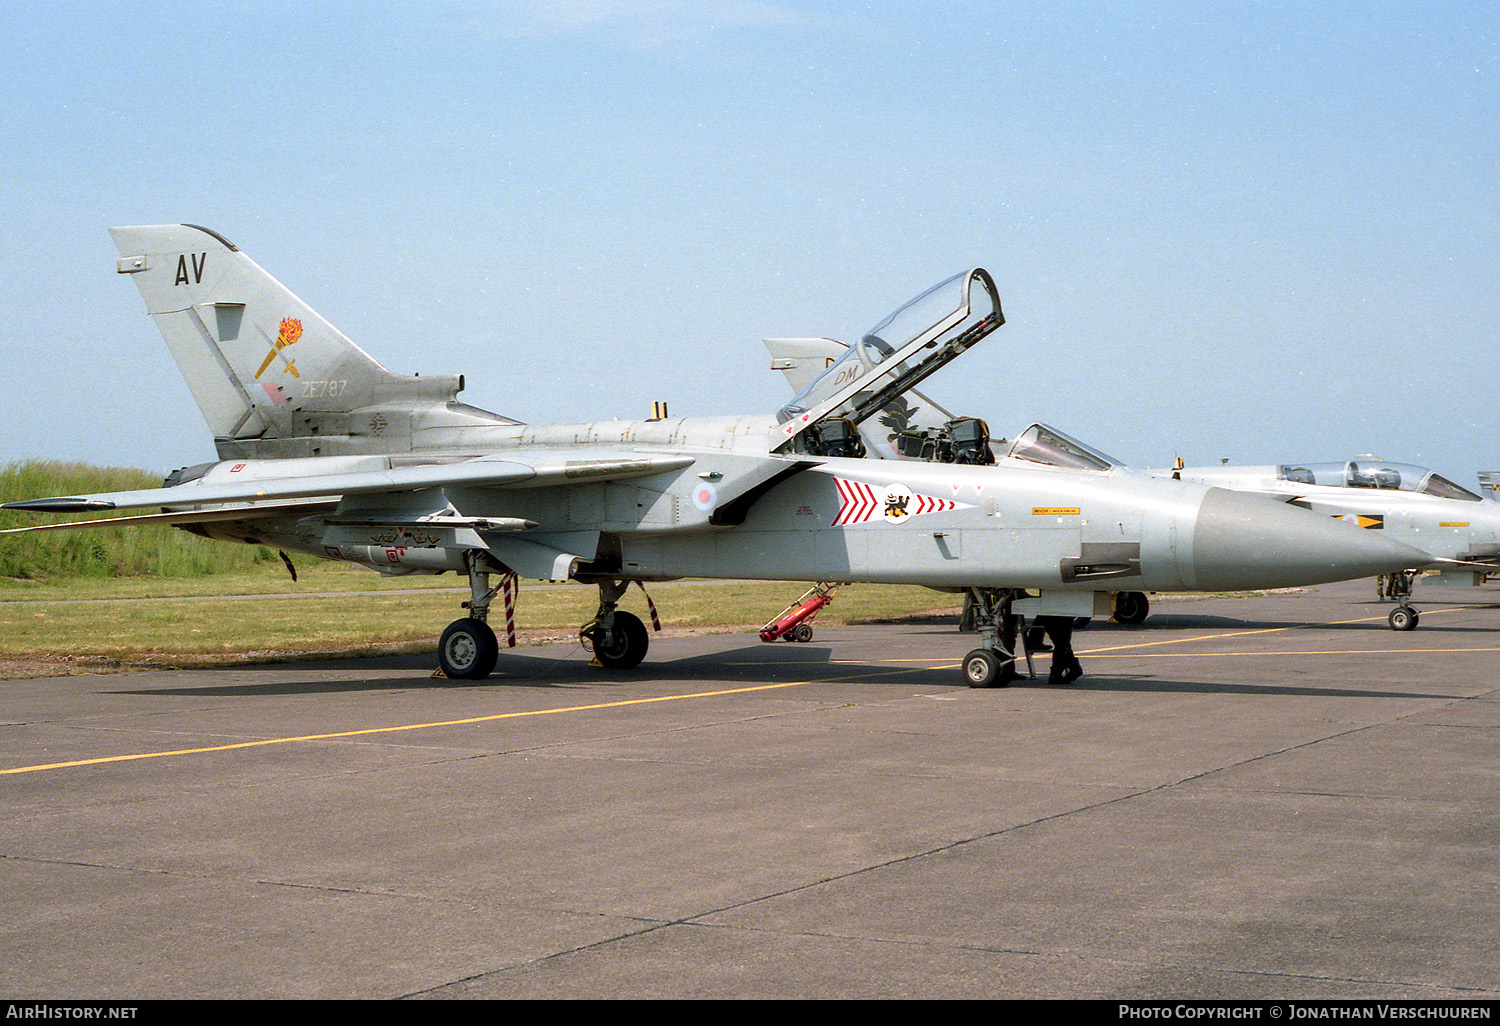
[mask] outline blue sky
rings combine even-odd
[[[1475,469],[1500,467],[1494,382],[1500,307],[1500,11],[1480,3],[927,3],[432,0],[424,4],[19,2],[7,6],[7,73],[0,85],[3,418],[0,461],[45,457],[164,470],[213,458],[211,441],[134,288],[115,275],[109,225],[188,222],[216,228],[394,371],[466,374],[465,401],[534,423],[641,417],[661,398],[679,415],[774,411],[788,394],[759,340],[766,336],[855,336],[905,299],[964,267],[986,266],[1001,288],[1008,325],[928,383],[927,392],[1007,436],[1041,419],[1138,465],[1340,458],[1362,453],[1431,465],[1472,487]]]

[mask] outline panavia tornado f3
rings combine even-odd
[[[996,287],[982,268],[961,273],[929,289],[880,322],[775,415],[669,418],[534,427],[461,403],[462,376],[404,376],[387,370],[215,231],[188,225],[113,228],[119,272],[136,282],[214,435],[219,462],[177,471],[158,489],[29,500],[8,506],[52,513],[157,507],[161,511],[104,522],[169,523],[205,536],[363,564],[388,574],[458,572],[471,582],[467,613],[443,632],[438,661],[449,678],[484,678],[495,668],[500,644],[488,622],[491,600],[517,578],[597,583],[600,606],[585,634],[604,667],[633,668],[645,658],[650,638],[641,620],[616,606],[630,584],[688,577],[910,584],[966,594],[981,644],[961,664],[970,686],[1001,685],[1016,676],[1017,633],[1025,617],[1090,617],[1111,593],[1195,591],[1297,586],[1398,571],[1430,561],[1412,547],[1262,498],[1128,471],[1059,433],[1039,428],[1023,448],[995,458],[969,424],[951,431],[952,444],[972,459],[873,458],[860,441],[860,426],[1005,323]]]

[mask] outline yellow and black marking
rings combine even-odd
[[[1081,508],[1077,507],[1034,507],[1032,510],[1032,515],[1037,516],[1075,516],[1081,514]]]
[[[1344,513],[1346,514],[1330,514],[1334,519],[1349,523],[1364,529],[1384,529],[1384,516],[1375,514]],[[1301,501],[1290,503],[1306,509],[1311,509],[1311,505]]]

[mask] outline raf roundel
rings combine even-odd
[[[703,512],[713,509],[717,504],[717,490],[712,484],[702,483],[695,488],[692,495],[692,500],[695,507]]]

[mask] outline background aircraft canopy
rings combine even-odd
[[[1106,471],[1120,464],[1117,460],[1057,430],[1038,423],[1030,426],[1018,436],[1006,456],[1046,465],[1070,469]]]
[[[1297,483],[1335,487],[1397,490],[1425,493],[1441,498],[1475,501],[1482,501],[1481,497],[1427,468],[1411,465],[1387,462],[1371,458],[1364,458],[1344,462],[1314,463],[1277,466],[1278,479]]]

